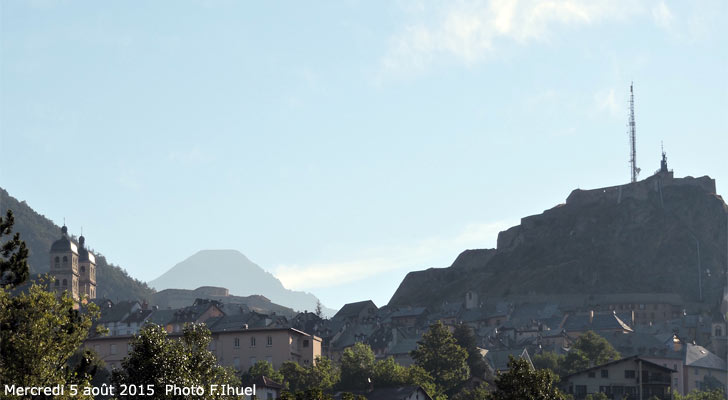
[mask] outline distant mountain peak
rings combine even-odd
[[[242,252],[232,249],[207,249],[198,251],[153,280],[148,284],[158,290],[171,289],[187,289],[192,290],[202,286],[217,286],[229,289],[230,294],[241,296],[261,295],[276,303],[301,311],[306,310],[314,310],[318,300],[313,294],[286,289],[275,276],[250,260]]]

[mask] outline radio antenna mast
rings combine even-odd
[[[637,176],[640,171],[636,164],[636,128],[634,110],[634,104],[633,83],[631,83],[630,88],[630,105],[629,103],[630,110],[628,126],[629,127],[630,145],[630,158],[631,178],[631,182],[634,183],[637,181]]]

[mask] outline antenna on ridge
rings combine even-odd
[[[634,105],[633,82],[631,82],[630,89],[630,112],[628,124],[629,129],[630,143],[630,157],[631,179],[632,184],[637,181],[637,176],[640,171],[636,164],[636,128],[634,110]]]

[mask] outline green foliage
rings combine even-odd
[[[333,400],[333,397],[329,394],[325,393],[319,388],[312,388],[304,391],[300,391],[296,392],[295,396],[295,400]]]
[[[565,358],[561,368],[561,373],[573,373],[590,367],[591,366],[603,364],[620,358],[620,354],[616,351],[606,339],[592,331],[587,331],[578,338]]]
[[[280,366],[279,372],[283,377],[284,383],[288,388],[290,390],[294,392],[305,389],[308,385],[309,380],[308,377],[308,370],[297,363],[292,361],[286,361]]]
[[[14,384],[18,386],[49,386],[74,384],[84,387],[89,386],[88,365],[69,367],[68,362],[87,336],[92,323],[99,315],[98,307],[94,304],[89,304],[80,311],[74,309],[74,301],[66,294],[59,298],[53,293],[45,291],[50,278],[46,277],[34,282],[26,292],[13,296],[6,290],[0,287],[0,382]],[[83,396],[72,396],[76,398],[87,398]],[[66,396],[71,396],[67,390]]]
[[[165,385],[175,385],[179,387],[190,387],[198,385],[208,388],[213,384],[239,386],[241,383],[232,370],[218,365],[216,358],[208,349],[210,341],[210,332],[204,325],[188,324],[184,329],[182,337],[177,340],[172,340],[167,337],[167,333],[162,327],[151,324],[145,327],[131,341],[132,351],[122,362],[122,369],[114,371],[111,381],[119,388],[121,384],[131,385],[154,386],[154,396],[150,397],[147,393],[126,397],[130,399],[232,399],[236,396],[228,396],[218,393],[214,394],[207,390],[203,396],[165,395]]]
[[[334,363],[327,357],[318,357],[315,364],[308,368],[308,375],[309,387],[316,387],[325,390],[331,390],[340,380],[340,371]]]
[[[454,396],[453,400],[491,400],[491,393],[489,389],[487,383],[482,383],[475,388],[469,389],[465,389],[461,391],[455,396]]]
[[[688,394],[683,396],[678,393],[674,393],[673,400],[725,400],[726,396],[722,389],[715,389],[711,391],[702,391],[694,390]]]
[[[341,375],[339,387],[349,390],[358,390],[368,388],[373,377],[375,358],[374,354],[369,346],[363,343],[357,342],[355,345],[344,350],[341,360]]]
[[[450,393],[469,378],[469,369],[466,361],[468,357],[467,351],[456,343],[455,339],[448,329],[439,320],[429,328],[411,355],[417,365],[421,367],[431,375],[437,388],[446,393]]]
[[[271,363],[264,360],[258,360],[254,365],[250,367],[248,371],[243,374],[243,383],[248,384],[252,384],[258,379],[264,376],[274,381],[279,383],[283,383],[284,379],[282,374],[274,369]]]
[[[561,368],[565,360],[565,354],[558,355],[552,352],[543,352],[532,357],[533,366],[537,369],[547,369],[553,372],[558,375],[562,375],[562,371]]]
[[[566,396],[558,390],[555,384],[558,379],[549,369],[534,370],[526,360],[520,359],[516,359],[511,356],[508,364],[509,368],[507,372],[500,374],[496,379],[496,385],[497,389],[492,393],[492,400],[565,400]]]
[[[8,209],[4,220],[0,214],[0,287],[9,289],[19,285],[27,279],[29,274],[29,268],[27,260],[28,256],[28,250],[24,241],[20,240],[20,234],[16,232],[10,240],[2,244],[2,236],[9,235],[14,224],[14,216],[12,211]]]
[[[328,390],[334,387],[339,381],[339,371],[335,364],[327,357],[319,357],[313,366],[305,368],[294,362],[290,361],[284,362],[279,370],[282,377],[282,383],[288,387],[288,389],[294,392],[311,388],[318,388],[324,390]]]
[[[586,400],[609,400],[609,397],[604,393],[599,392],[601,393],[592,394],[588,394],[585,399]]]
[[[374,387],[378,388],[383,387],[391,387],[403,385],[409,383],[409,378],[408,369],[395,362],[394,357],[386,357],[388,358],[376,362],[373,369],[373,379]]]
[[[447,396],[443,392],[441,388],[436,385],[434,380],[430,374],[423,368],[415,364],[408,367],[407,370],[407,375],[408,379],[407,384],[416,385],[422,387],[434,400],[446,400]]]
[[[95,351],[89,349],[79,348],[71,357],[67,363],[68,367],[78,376],[85,376],[90,378],[92,386],[99,387],[104,384],[110,385],[111,381],[111,374],[107,368],[104,361],[97,355]]]
[[[461,323],[457,325],[453,334],[457,344],[464,348],[468,354],[467,363],[470,370],[471,376],[476,377],[484,380],[488,371],[487,365],[477,346],[477,339],[471,327],[465,324]]]

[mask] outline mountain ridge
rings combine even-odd
[[[216,250],[206,249],[197,252],[175,265],[155,279],[147,283],[158,290],[169,289],[195,289],[201,286],[214,286],[227,288],[232,293],[238,296],[262,295],[269,299],[273,302],[300,311],[314,311],[319,300],[312,293],[291,290],[287,289],[275,276],[247,258],[242,252],[232,249],[222,249]],[[324,308],[324,313],[333,315],[335,310]],[[210,271],[214,272],[211,276]]]

